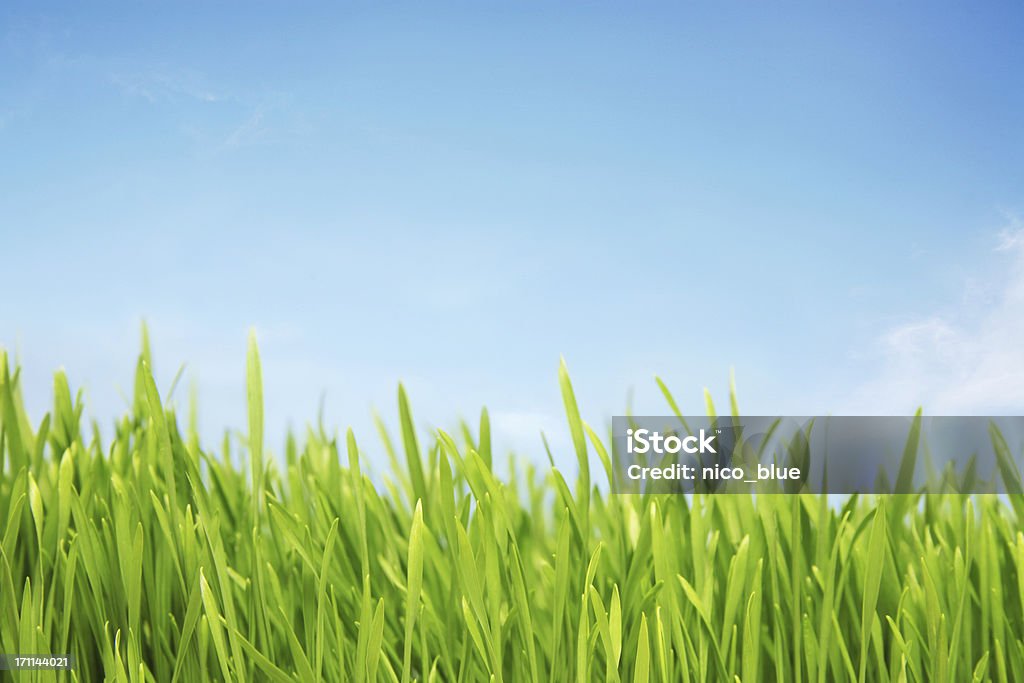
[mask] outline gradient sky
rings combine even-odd
[[[314,418],[323,393],[328,424],[354,425],[365,443],[375,441],[367,419],[373,406],[392,418],[398,379],[405,381],[420,423],[447,427],[489,405],[502,446],[535,451],[539,428],[561,436],[557,359],[566,356],[585,417],[598,424],[622,410],[631,392],[637,412],[663,413],[652,375],[664,376],[688,412],[700,411],[705,385],[724,404],[729,369],[735,368],[743,411],[764,414],[907,413],[922,403],[932,414],[1024,411],[1024,140],[1024,8],[1019,3],[661,4],[574,3],[352,4],[327,8],[305,3],[140,3],[108,5],[5,2],[0,8],[0,345],[17,352],[24,366],[25,395],[37,420],[49,404],[50,372],[61,365],[88,394],[89,413],[105,421],[124,408],[143,316],[152,328],[158,378],[164,390],[182,362],[198,387],[204,433],[243,424],[245,331],[254,326],[262,344],[270,435]]]

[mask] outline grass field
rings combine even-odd
[[[118,422],[109,443],[81,422],[82,397],[74,397],[62,372],[55,374],[53,412],[35,424],[24,413],[17,371],[3,355],[0,380],[0,653],[70,653],[76,658],[75,672],[19,672],[15,680],[220,681],[785,681],[1024,681],[1024,542],[1020,497],[941,496],[852,497],[837,506],[822,496],[618,496],[606,494],[610,465],[603,437],[581,420],[565,366],[558,376],[579,468],[571,474],[493,453],[487,417],[453,435],[418,433],[404,391],[398,393],[399,436],[384,439],[391,466],[369,478],[356,438],[313,427],[271,458],[264,443],[260,360],[253,342],[248,353],[248,433],[215,446],[200,443],[191,418],[182,423],[157,392],[145,347],[138,363],[133,410]]]

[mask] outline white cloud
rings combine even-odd
[[[1008,227],[1001,233],[992,258],[995,271],[1002,271],[998,281],[984,300],[969,295],[951,311],[911,320],[885,330],[878,338],[881,361],[879,373],[864,383],[856,392],[847,412],[905,413],[922,405],[928,414],[995,414],[1024,412],[1024,226],[1019,219],[1011,219]]]

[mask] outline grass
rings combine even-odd
[[[644,683],[648,681],[1024,681],[1024,557],[1020,497],[904,496],[847,498],[840,506],[813,495],[614,496],[590,477],[593,463],[607,479],[611,463],[603,439],[581,419],[565,365],[558,377],[579,468],[573,475],[513,459],[507,474],[496,471],[486,410],[477,429],[426,436],[417,432],[406,394],[399,388],[400,448],[384,438],[392,466],[372,483],[353,433],[341,437],[312,427],[301,440],[289,437],[282,458],[271,457],[263,446],[263,402],[258,351],[252,342],[248,354],[248,434],[211,449],[164,403],[151,376],[148,347],[139,359],[132,412],[117,422],[111,443],[82,430],[82,400],[72,395],[63,372],[55,374],[53,410],[36,426],[24,414],[17,371],[0,355],[0,653],[73,653],[75,672],[19,672],[16,680],[206,681],[596,681]]]

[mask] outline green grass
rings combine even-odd
[[[254,342],[248,351],[248,432],[215,448],[200,443],[193,423],[183,427],[152,381],[148,344],[139,360],[132,411],[117,423],[110,443],[83,429],[81,396],[73,397],[63,373],[55,374],[53,410],[36,425],[24,413],[17,370],[0,357],[0,653],[72,653],[78,662],[70,680],[160,681],[624,681],[1024,681],[1024,544],[1019,497],[901,496],[847,499],[838,505],[813,495],[609,496],[610,456],[598,433],[581,420],[565,365],[558,374],[578,466],[573,474],[515,459],[506,473],[496,471],[486,411],[477,428],[429,435],[418,433],[405,392],[399,388],[400,449],[384,439],[392,466],[371,479],[355,437],[310,429],[302,439],[289,438],[279,458],[264,449],[260,361]],[[16,680],[64,680],[64,673],[22,671]]]

